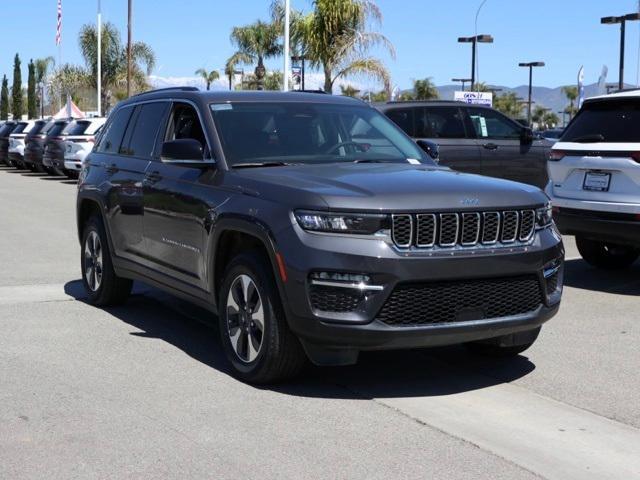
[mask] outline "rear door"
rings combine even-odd
[[[549,147],[547,141],[535,139],[528,143],[522,141],[523,127],[499,112],[490,108],[476,107],[465,107],[475,134],[477,143],[482,155],[483,173],[488,176],[507,179],[534,185],[544,189],[547,183],[546,162],[546,153]]]

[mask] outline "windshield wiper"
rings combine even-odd
[[[265,162],[239,163],[232,166],[232,168],[249,168],[266,167],[287,166],[294,165],[293,163],[289,163],[280,161],[267,161]]]
[[[587,134],[585,135],[579,136],[567,141],[569,141],[579,143],[592,143],[601,142],[605,140],[605,137],[601,134]]]

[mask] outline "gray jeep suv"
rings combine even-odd
[[[535,341],[541,325],[558,311],[562,289],[564,249],[553,222],[547,196],[537,188],[513,182],[454,172],[435,164],[403,131],[372,107],[353,99],[307,93],[199,92],[187,87],[143,93],[120,103],[111,114],[80,175],[76,206],[83,280],[90,302],[103,306],[125,301],[134,279],[146,282],[209,309],[220,330],[222,346],[235,375],[246,381],[265,384],[297,374],[308,359],[319,365],[353,364],[362,350],[393,349],[464,343],[477,353],[505,356],[521,353]]]

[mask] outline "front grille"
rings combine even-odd
[[[401,285],[396,287],[375,318],[391,326],[427,325],[498,318],[529,313],[535,311],[542,303],[542,293],[537,275],[488,279],[464,280]]]
[[[309,293],[311,304],[314,310],[325,312],[333,312],[342,313],[355,311],[361,302],[365,297],[361,291],[354,289],[332,287],[316,285],[311,285]]]
[[[482,245],[504,244],[508,245],[518,242],[529,242],[535,231],[535,209],[502,211],[449,213],[400,214],[393,215],[392,230],[392,240],[397,247],[404,248],[416,247],[421,248],[450,248],[458,246],[467,247]]]

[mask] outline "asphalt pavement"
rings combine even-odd
[[[225,366],[215,330],[200,322],[208,319],[208,313],[140,283],[126,306],[103,310],[86,305],[79,272],[79,247],[75,224],[75,186],[73,181],[0,167],[0,479],[139,478],[387,478],[472,479],[640,479],[640,264],[620,273],[593,270],[580,259],[572,238],[567,238],[566,287],[560,313],[545,326],[535,346],[508,363],[471,357],[462,347],[362,354],[359,365],[345,368],[309,368],[297,382],[270,388],[251,387],[232,378]]]

